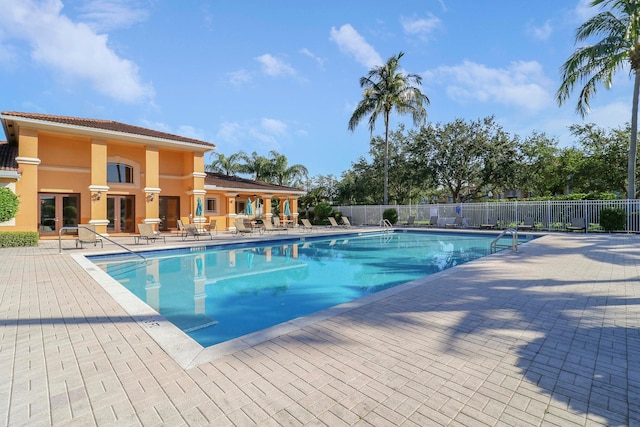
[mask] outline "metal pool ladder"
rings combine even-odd
[[[511,247],[511,250],[515,252],[518,248],[518,234],[516,229],[512,228],[508,228],[504,230],[491,242],[490,247],[491,253],[497,252],[498,248],[507,248]],[[502,237],[511,233],[512,239],[511,245],[498,245],[498,243]]]
[[[387,219],[383,219],[380,221],[380,225],[384,230],[385,231],[391,231],[393,227],[389,220]]]

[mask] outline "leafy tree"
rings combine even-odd
[[[557,140],[550,138],[544,133],[534,132],[520,144],[521,164],[518,174],[518,186],[526,193],[530,196],[548,196],[560,194],[564,191],[564,187],[566,174],[560,170],[560,161],[559,159],[561,151],[557,146]],[[563,178],[560,177],[564,174]]]
[[[626,174],[625,161],[627,156],[629,139],[628,135],[629,129],[615,129],[607,130],[597,127],[594,123],[584,125],[574,125],[570,127],[572,134],[579,140],[583,153],[583,157],[577,169],[576,190],[584,192],[603,192],[614,191],[620,193],[625,193]]]
[[[456,202],[462,202],[483,196],[485,191],[495,191],[514,188],[517,175],[518,159],[516,139],[510,136],[495,123],[493,117],[467,123],[460,118],[451,123],[431,125],[421,128],[411,148],[411,162],[414,168],[419,171],[424,179],[433,178],[437,185],[447,190]]]
[[[271,172],[270,175],[275,178],[278,185],[287,185],[296,186],[301,184],[302,180],[306,178],[308,174],[308,171],[306,167],[300,164],[296,164],[288,167],[288,161],[285,156],[275,151],[270,151]]]
[[[562,67],[562,83],[556,94],[557,101],[561,105],[567,100],[574,86],[579,83],[585,83],[580,92],[576,109],[583,118],[588,111],[590,98],[596,93],[597,86],[600,82],[607,88],[612,86],[614,72],[629,66],[634,77],[634,88],[632,102],[632,112],[629,151],[627,165],[627,198],[636,198],[636,168],[638,117],[638,106],[640,90],[640,2],[636,0],[592,0],[591,7],[601,6],[601,12],[592,17],[579,27],[576,32],[576,43],[582,42],[594,37],[603,37],[593,45],[579,46]]]
[[[215,158],[211,164],[206,166],[206,171],[217,173],[224,174],[228,176],[241,172],[242,166],[240,162],[243,157],[244,153],[241,152],[233,154],[228,157],[223,154],[219,153],[214,153]]]
[[[373,67],[367,75],[360,78],[360,86],[364,89],[361,100],[358,104],[349,121],[348,129],[354,131],[365,116],[369,115],[369,129],[372,134],[378,117],[382,113],[385,127],[385,156],[383,202],[384,206],[388,204],[388,156],[389,120],[391,111],[395,108],[399,114],[411,114],[413,121],[416,126],[424,123],[427,116],[425,105],[429,105],[429,98],[423,94],[417,86],[421,85],[422,77],[416,74],[404,74],[400,69],[399,61],[405,53],[401,52],[396,56],[391,56],[384,65]]]

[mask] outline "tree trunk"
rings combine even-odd
[[[389,112],[385,111],[384,119],[385,123],[385,155],[384,176],[384,180],[383,201],[383,205],[388,205],[388,170],[389,156],[388,143],[389,121]]]
[[[629,150],[628,167],[627,199],[636,199],[636,168],[637,146],[638,122],[638,107],[640,88],[640,76],[638,73],[640,70],[634,68],[634,88],[632,104],[632,111],[631,130]]]

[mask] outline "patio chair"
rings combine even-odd
[[[464,218],[460,216],[456,216],[452,223],[445,223],[445,228],[463,228],[463,222]]]
[[[233,235],[246,234],[252,234],[254,230],[252,228],[248,227],[244,224],[244,221],[240,219],[235,221],[235,230],[231,232]]]
[[[216,226],[217,220],[215,219],[210,219],[208,229],[210,233],[212,232],[216,234],[217,234],[217,230]]]
[[[570,224],[567,228],[567,230],[571,232],[574,231],[586,231],[586,226],[585,219],[582,217],[572,217],[570,223]]]
[[[339,228],[341,227],[336,221],[334,217],[328,217],[328,218],[330,225],[331,228]]]
[[[288,233],[289,228],[283,227],[275,227],[271,222],[267,221],[266,220],[263,224],[264,230],[266,232],[276,232],[283,231]]]
[[[344,216],[342,218],[343,226],[346,228],[351,228],[352,226],[348,217]]]
[[[487,223],[484,223],[479,226],[483,229],[493,229],[497,228],[498,222],[498,221],[497,217],[489,217]]]
[[[310,222],[308,219],[301,218],[300,220],[302,224],[302,227],[301,227],[303,231],[306,230],[313,231],[314,227]]]
[[[522,225],[518,225],[517,228],[524,231],[532,230],[535,226],[534,218],[530,217],[525,217]]]
[[[430,219],[429,223],[429,227],[436,227],[438,223],[438,216],[431,216]]]
[[[407,226],[413,226],[415,223],[416,216],[410,216],[405,224]]]
[[[95,247],[99,241],[103,248],[103,241],[95,231],[95,226],[92,224],[78,224],[78,236],[76,240],[76,249],[80,244],[80,248],[83,249],[83,243],[93,243]]]
[[[142,224],[138,224],[139,235],[135,236],[134,237],[135,244],[139,244],[140,240],[145,240],[148,245],[150,241],[154,242],[159,239],[162,239],[164,243],[166,243],[166,239],[164,235],[162,235],[159,231],[155,231],[152,224]]]

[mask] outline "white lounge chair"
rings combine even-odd
[[[76,242],[76,249],[79,244],[82,249],[84,243],[93,243],[95,247],[99,241],[103,248],[103,241],[95,231],[95,226],[92,224],[78,224],[78,236]]]
[[[155,231],[152,224],[138,224],[139,235],[133,237],[136,245],[142,240],[146,240],[148,245],[150,241],[154,242],[159,239],[162,239],[164,243],[166,243],[166,239],[164,235],[162,235],[159,231]]]

